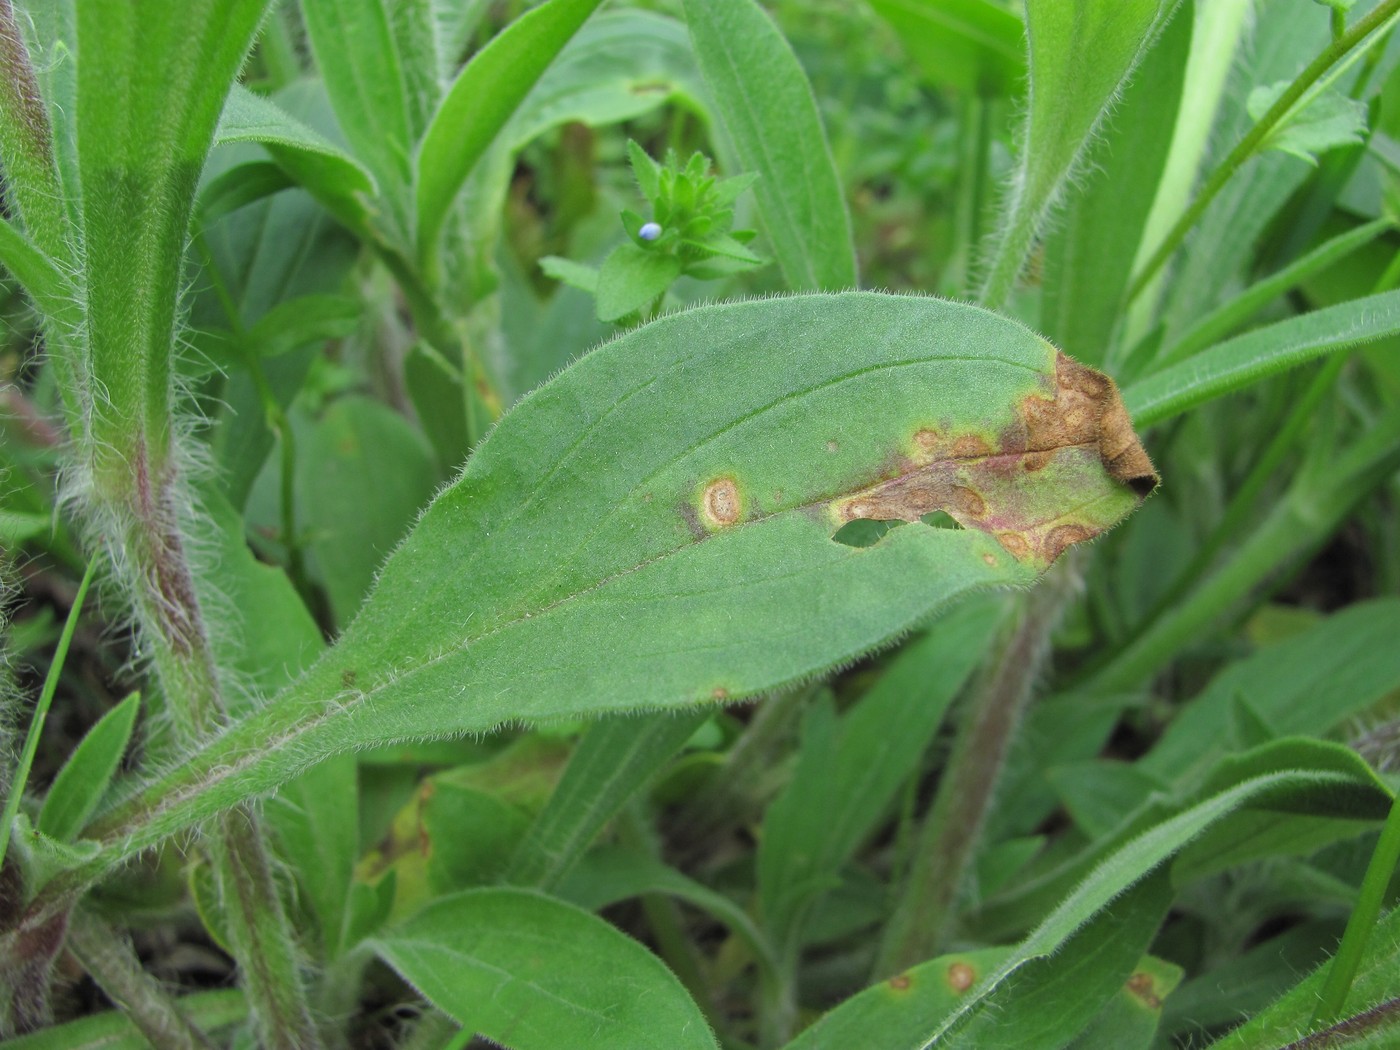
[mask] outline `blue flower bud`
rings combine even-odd
[[[647,222],[641,226],[638,232],[638,236],[643,240],[648,242],[657,240],[662,235],[662,228],[657,222]]]

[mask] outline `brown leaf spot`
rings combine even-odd
[[[889,979],[887,983],[894,990],[903,992],[908,990],[912,985],[912,978],[907,974],[900,974]]]
[[[834,440],[828,440],[825,446],[827,451],[834,454],[839,451],[839,444]]]
[[[1004,532],[996,535],[996,538],[1003,548],[1014,557],[1021,561],[1030,555],[1030,547],[1025,537],[1019,533],[1013,532]]]
[[[972,966],[964,962],[955,962],[949,966],[946,977],[949,987],[955,992],[960,994],[965,992],[972,987],[976,978],[976,974]]]
[[[832,513],[841,523],[859,519],[916,521],[933,511],[944,511],[964,527],[991,533],[1016,560],[1049,564],[1072,545],[1094,538],[1112,520],[1074,511],[1055,514],[1056,503],[1037,499],[1042,491],[1074,493],[1080,483],[1103,490],[1117,482],[1141,499],[1155,487],[1158,478],[1134,431],[1113,380],[1056,352],[1053,386],[1047,381],[1016,404],[1014,417],[995,431],[953,433],[948,426],[926,426],[914,431],[907,458],[897,460],[866,487],[830,504]],[[1046,471],[1046,491],[1030,483],[1024,474]]]
[[[995,567],[997,563],[995,556],[990,553],[983,553],[982,560],[990,567]]]
[[[729,693],[727,689],[716,686],[711,693],[711,698],[716,701],[723,702],[729,698]]]
[[[1126,983],[1127,991],[1150,1009],[1155,1010],[1160,1009],[1162,1005],[1162,1000],[1155,992],[1155,987],[1151,975],[1143,972],[1137,972],[1132,975]]]
[[[1052,560],[1059,557],[1069,546],[1093,538],[1090,530],[1081,525],[1075,524],[1063,524],[1052,529],[1045,539],[1044,544],[1046,555]]]
[[[986,510],[986,504],[982,496],[972,489],[964,486],[953,486],[951,490],[951,499],[953,508],[959,512],[970,517],[979,518],[985,516]]]
[[[702,506],[707,521],[714,526],[722,527],[734,524],[739,520],[741,512],[741,499],[734,479],[727,477],[721,477],[710,482],[705,488],[702,499]]]

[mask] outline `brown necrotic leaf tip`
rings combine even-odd
[[[1016,559],[1049,564],[1071,545],[1098,536],[1156,487],[1159,478],[1135,433],[1116,386],[1110,378],[1057,352],[1053,391],[1031,393],[1016,406],[1013,420],[994,434],[925,427],[913,435],[913,454],[899,473],[833,503],[832,509],[840,522],[862,519],[915,521],[934,511],[943,511],[964,527],[990,533]]]

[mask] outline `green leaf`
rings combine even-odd
[[[1002,610],[998,602],[980,601],[965,604],[941,619],[925,636],[903,650],[864,697],[837,721],[829,701],[815,705],[806,716],[797,767],[790,782],[766,812],[758,854],[759,912],[778,945],[787,947],[796,933],[803,913],[840,881],[840,872],[886,812],[902,784],[915,772],[954,697],[981,660]]]
[[[1123,398],[1137,426],[1146,426],[1169,419],[1214,398],[1221,397],[1321,355],[1350,348],[1400,332],[1400,291],[1391,291],[1320,309],[1251,331],[1227,341],[1130,385]]]
[[[87,733],[60,770],[48,792],[36,823],[38,831],[62,842],[69,842],[76,838],[90,815],[95,811],[118,768],[131,736],[139,706],[139,693],[133,693],[106,713]]]
[[[638,790],[684,745],[709,716],[705,711],[677,714],[664,713],[640,718],[610,718],[595,723],[582,738],[554,792],[517,850],[506,879],[511,883],[552,890],[605,825]]]
[[[783,1050],[832,1050],[836,1048],[863,1046],[873,1032],[880,1032],[880,1050],[910,1050],[923,1046],[931,1020],[953,1011],[962,997],[996,971],[1012,950],[1008,948],[991,948],[947,954],[919,965],[856,994],[822,1016],[787,1045]]]
[[[104,392],[104,411],[91,414],[95,489],[113,498],[124,498],[134,472],[131,464],[142,447],[152,476],[165,472],[171,434],[174,339],[185,246],[196,187],[227,94],[243,62],[268,0],[189,0],[150,12],[128,3],[77,3],[77,139],[82,187],[81,210],[89,383]]]
[[[1333,1038],[1315,1040],[1316,1046],[1342,1046],[1381,1050],[1394,1043],[1400,1032],[1400,1019],[1395,1010],[1396,983],[1395,976],[1400,967],[1400,907],[1393,910],[1378,923],[1371,936],[1347,1002],[1348,1019],[1343,1020]],[[1313,1033],[1312,1019],[1327,973],[1325,966],[1314,971],[1272,1006],[1212,1045],[1212,1050],[1253,1050],[1290,1044]]]
[[[1292,110],[1269,134],[1260,145],[1261,149],[1276,149],[1300,158],[1315,166],[1318,154],[1343,145],[1363,143],[1367,127],[1367,105],[1363,100],[1350,98],[1335,88],[1328,88]],[[1290,85],[1291,81],[1281,81],[1271,85],[1255,87],[1247,101],[1247,111],[1256,121],[1271,108]]]
[[[1026,70],[1024,27],[1019,15],[991,0],[870,0],[870,6],[888,23],[925,78],[935,84],[991,97],[1012,95],[1020,89]]]
[[[1355,812],[1357,804],[1380,813],[1388,799],[1388,792],[1361,760],[1342,749],[1298,739],[1260,749],[1220,768],[1217,787],[1202,793],[1200,800],[1177,814],[1152,825],[1111,853],[1050,913],[1004,962],[932,1028],[926,1046],[952,1045],[941,1041],[986,1001],[992,991],[1027,962],[1052,955],[1073,934],[1116,897],[1212,827],[1248,806],[1287,807],[1304,810],[1330,806],[1332,812]]]
[[[597,315],[601,321],[616,321],[643,308],[665,292],[681,272],[681,262],[676,256],[660,251],[648,251],[628,242],[616,246],[605,260],[598,274],[597,287]]]
[[[544,256],[539,261],[540,268],[549,277],[572,287],[596,295],[599,279],[599,271],[592,267],[558,256]]]
[[[1192,11],[1186,10],[1168,25],[1122,93],[1120,118],[1106,121],[1098,141],[1090,149],[1081,185],[1066,192],[1067,204],[1044,243],[1041,330],[1068,353],[1098,368],[1115,359],[1110,354],[1115,327],[1120,324],[1126,303],[1129,278],[1164,171],[1173,137],[1162,131],[1176,122],[1193,34]]]
[[[1084,0],[1070,5],[1059,0],[1027,0],[1026,11],[1030,77],[1029,105],[1019,152],[1019,164],[994,253],[979,299],[993,307],[1001,306],[1012,291],[1036,239],[1120,92],[1175,9],[1178,0]]]
[[[1228,666],[1195,699],[1179,708],[1157,744],[1134,766],[1141,771],[1181,783],[1199,774],[1239,744],[1231,732],[1232,708],[1237,698],[1244,698],[1278,735],[1297,734],[1324,735],[1362,716],[1400,685],[1400,651],[1391,643],[1400,612],[1400,599],[1384,599],[1354,604],[1286,641],[1276,643]]]
[[[939,1045],[976,1050],[1060,1050],[1095,1018],[1132,976],[1141,957],[1156,934],[1172,900],[1171,882],[1165,871],[1158,870],[1109,903],[1050,956],[1038,958],[1017,970],[980,1006],[974,1018]]]
[[[481,1036],[517,1050],[553,1050],[565,1046],[607,1046],[610,1050],[715,1049],[716,1044],[700,1011],[660,960],[604,921],[561,901],[521,890],[485,889],[462,892],[434,902],[398,929],[377,939],[377,952],[432,1003]]]
[[[348,397],[334,402],[314,427],[300,451],[297,467],[297,490],[301,497],[300,521],[310,535],[310,547],[325,586],[336,622],[348,623],[372,584],[377,569],[409,528],[419,507],[430,497],[438,481],[433,454],[423,437],[394,411],[365,397]]]
[[[373,178],[364,167],[317,132],[289,114],[273,101],[235,84],[226,101],[215,137],[215,144],[234,142],[257,142],[269,147],[275,157],[286,163],[301,184],[320,195],[338,197],[359,193],[373,195],[376,191]]]
[[[411,121],[409,87],[391,25],[388,0],[304,0],[301,7],[309,42],[331,100],[340,127],[355,156],[372,171],[385,204],[385,217],[390,235],[402,245],[409,243],[411,222],[408,212],[413,182],[412,156],[416,140]]]
[[[1186,358],[1222,339],[1279,296],[1291,289],[1297,287],[1368,245],[1382,234],[1395,228],[1395,223],[1387,218],[1354,227],[1333,237],[1277,271],[1268,275],[1193,324],[1159,355],[1156,363],[1158,367]]]
[[[358,328],[363,311],[361,303],[352,297],[333,295],[313,295],[293,298],[279,304],[263,316],[245,335],[246,346],[261,357],[277,356],[306,345],[349,336]]]
[[[1144,956],[1131,976],[1088,1026],[1069,1044],[1067,1050],[1148,1050],[1152,1047],[1162,1015],[1164,1002],[1180,981],[1183,973],[1181,967],[1150,956]]]
[[[149,1050],[151,1043],[124,1011],[112,1010],[94,1014],[4,1041],[5,1050]],[[242,991],[231,989],[188,994],[175,1000],[180,1010],[200,1029],[211,1033],[244,1023],[250,1014]]]
[[[75,293],[72,284],[53,261],[38,248],[14,225],[7,219],[0,219],[0,263],[29,295],[39,309],[51,317],[58,318],[69,312]]]
[[[624,848],[604,847],[585,856],[563,881],[558,890],[559,896],[590,911],[597,911],[626,899],[652,894],[663,894],[699,908],[724,924],[746,945],[766,979],[776,979],[777,965],[772,948],[747,912],[728,897],[688,877],[657,859]]]
[[[470,172],[561,49],[596,8],[601,0],[550,0],[517,19],[471,59],[449,89],[419,146],[417,204],[419,258],[426,263],[433,258],[449,208]]]
[[[808,678],[892,640],[972,590],[1030,584],[1068,544],[1088,539],[1131,512],[1150,483],[1108,381],[1066,359],[1024,327],[969,305],[926,298],[851,293],[722,304],[671,315],[593,351],[517,405],[479,446],[461,477],[440,493],[380,573],[374,594],[332,652],[305,677],[170,778],[205,780],[211,796],[179,799],[161,818],[271,788],[308,763],[337,751],[412,737],[485,731],[505,721],[591,717],[611,711],[669,708],[742,697]],[[363,469],[337,480],[317,467],[305,491],[324,484],[323,522],[351,531],[402,477],[401,463],[394,478],[366,485]],[[831,541],[840,526],[859,518],[914,519],[869,548]],[[932,528],[918,520],[941,505],[965,528]],[[253,761],[227,763],[225,748],[247,756]]]
[[[437,454],[438,464],[444,476],[453,474],[468,455],[470,443],[466,414],[466,397],[460,370],[454,367],[429,344],[421,340],[410,348],[404,359],[404,380],[422,428]]]
[[[726,132],[734,143],[741,169],[761,175],[754,190],[764,228],[790,288],[794,290],[839,290],[856,286],[857,272],[845,199],[807,77],[782,35],[754,0],[686,0],[684,8],[696,55]]]

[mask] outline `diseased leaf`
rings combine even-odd
[[[595,716],[610,711],[683,706],[745,696],[804,678],[887,642],[972,589],[1030,583],[1068,546],[1091,538],[1132,510],[1155,480],[1109,379],[1075,364],[1023,327],[972,306],[926,298],[851,293],[710,306],[668,316],[593,352],[518,404],[482,443],[457,481],[441,492],[380,574],[373,596],[330,654],[289,690],[172,777],[204,778],[214,794],[266,790],[327,753],[415,736],[482,731],[508,720]],[[856,548],[831,540],[843,523],[867,517],[912,520],[869,548]],[[944,508],[963,529],[931,528],[918,518]],[[251,760],[221,764],[219,751],[252,747]],[[352,486],[346,486],[346,517],[364,516]]]

